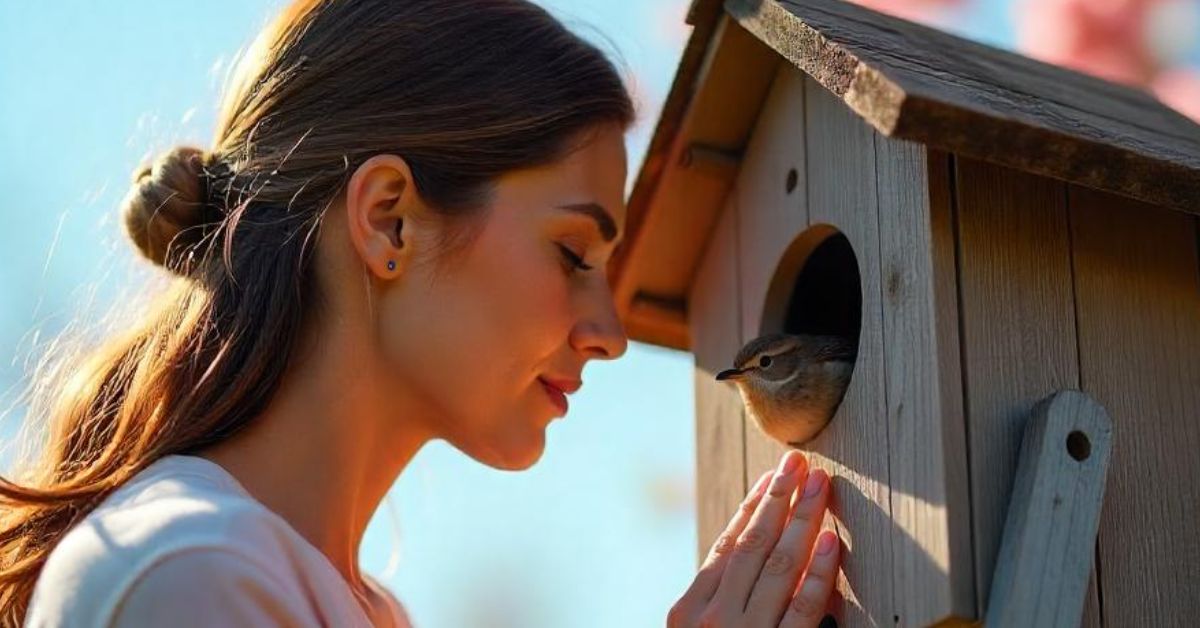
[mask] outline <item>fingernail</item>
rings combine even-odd
[[[786,475],[792,473],[798,468],[801,457],[799,454],[789,452],[784,455],[779,464],[778,471],[778,475]]]
[[[810,473],[805,486],[805,490],[803,496],[805,498],[809,498],[816,495],[820,490],[824,481],[824,472],[818,468]]]
[[[822,555],[829,554],[833,549],[837,541],[837,536],[833,533],[823,533],[818,541],[816,552]]]

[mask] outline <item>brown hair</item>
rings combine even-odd
[[[354,169],[373,154],[392,153],[405,157],[421,197],[446,223],[445,257],[467,244],[497,177],[509,171],[551,164],[573,152],[597,125],[612,123],[627,131],[635,120],[634,105],[620,75],[606,56],[528,0],[298,0],[286,8],[255,40],[224,93],[213,149],[179,147],[137,171],[122,208],[127,233],[143,255],[174,273],[173,281],[135,325],[39,380],[28,418],[46,421],[45,447],[21,471],[22,484],[0,479],[0,621],[19,625],[47,556],[68,529],[131,476],[164,455],[191,451],[237,432],[264,408],[322,303],[310,261],[324,211],[338,198]]]

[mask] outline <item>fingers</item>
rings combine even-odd
[[[777,625],[795,591],[801,573],[813,554],[813,547],[818,535],[827,505],[829,492],[828,474],[820,468],[809,473],[803,489],[797,492],[797,501],[787,525],[767,560],[749,598],[745,612],[752,620],[749,625]],[[820,598],[821,609],[826,598]]]
[[[692,584],[681,599],[679,604],[685,604],[689,600],[694,600],[695,604],[703,606],[716,591],[721,580],[723,570],[736,540],[746,526],[751,516],[756,509],[761,499],[768,481],[774,472],[768,470],[757,481],[741,504],[738,510],[714,543]]]
[[[835,586],[840,550],[840,541],[834,531],[826,531],[820,535],[810,563],[799,588],[778,626],[782,628],[817,628],[825,614],[825,608]]]
[[[686,593],[668,613],[668,626],[716,625],[810,627],[819,628],[835,586],[840,560],[840,542],[834,533],[819,534],[831,491],[828,474],[822,470],[808,471],[808,463],[802,452],[792,450],[785,454],[777,470],[763,474],[712,547],[699,573]]]
[[[801,451],[791,450],[783,456],[766,492],[747,525],[746,530],[739,536],[710,606],[720,609],[719,613],[729,613],[733,616],[741,616],[751,591],[767,558],[774,547],[787,520],[792,495],[807,473],[807,461]]]

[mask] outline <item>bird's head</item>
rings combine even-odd
[[[724,370],[716,375],[715,380],[754,381],[765,383],[787,380],[799,369],[823,362],[836,361],[853,363],[856,349],[848,340],[840,336],[779,333],[773,333],[760,336],[746,343],[736,354],[732,368]]]

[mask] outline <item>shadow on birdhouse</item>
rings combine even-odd
[[[800,233],[785,251],[770,281],[760,327],[761,334],[779,332],[795,334],[832,335],[847,338],[857,349],[862,321],[862,294],[858,260],[848,238],[833,226],[826,224],[816,224]]]

